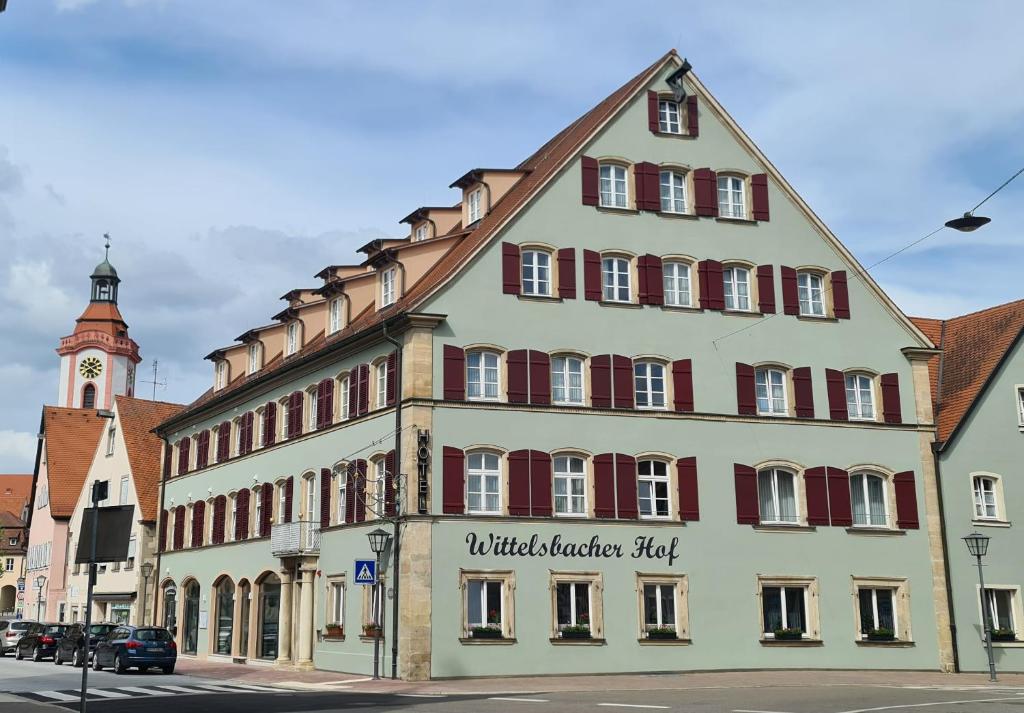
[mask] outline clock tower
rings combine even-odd
[[[111,409],[115,395],[134,396],[136,367],[141,360],[138,346],[128,335],[128,326],[124,321],[116,304],[120,280],[115,269],[109,261],[109,241],[108,237],[104,261],[95,268],[91,276],[91,295],[89,304],[78,319],[73,333],[61,339],[57,352],[61,358],[58,405],[73,408]]]

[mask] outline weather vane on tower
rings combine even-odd
[[[109,233],[104,233],[103,236],[105,240],[105,259],[109,259],[110,237]]]

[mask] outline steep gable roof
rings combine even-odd
[[[28,503],[31,496],[32,474],[0,474],[0,513],[9,512],[18,517],[22,515],[24,506]]]
[[[50,516],[59,519],[70,518],[74,510],[106,420],[98,415],[95,409],[78,409],[43,406],[43,431],[45,438]]]
[[[118,396],[115,400],[122,439],[125,445],[141,514],[142,521],[155,521],[158,507],[158,497],[161,472],[161,439],[152,432],[157,425],[178,413],[184,407],[178,404]]]
[[[930,376],[933,386],[933,403],[937,414],[938,442],[948,442],[971,411],[995,373],[1024,333],[1024,299],[946,320],[912,318],[919,328],[931,337],[942,351],[941,355],[932,358],[929,363]]]

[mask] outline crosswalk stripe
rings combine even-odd
[[[68,701],[75,701],[80,700],[80,695],[71,695],[57,691],[41,691],[35,693],[38,695],[55,700]]]
[[[173,685],[157,685],[158,688],[185,694],[196,694],[201,692],[201,691],[191,688]]]
[[[94,695],[106,698],[131,698],[128,694],[121,693],[115,690],[107,689],[99,689],[90,688],[86,691],[90,695]]]
[[[172,693],[155,689],[136,687],[119,687],[118,691],[127,691],[135,693],[139,693],[145,695],[156,696],[173,695]]]

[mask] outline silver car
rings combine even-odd
[[[18,620],[0,619],[0,656],[4,656],[9,652],[15,651],[19,642],[24,635],[29,626],[35,622],[31,620]]]

